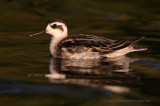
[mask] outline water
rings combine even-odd
[[[159,44],[160,40],[159,36],[160,32],[159,25],[159,14],[158,1],[154,0],[151,2],[147,1],[130,1],[125,0],[120,2],[108,1],[107,2],[102,0],[101,2],[94,0],[93,2],[81,1],[74,3],[70,1],[66,2],[58,1],[52,2],[49,0],[36,2],[30,1],[27,2],[15,0],[11,1],[3,0],[0,5],[1,6],[0,29],[0,105],[77,105],[135,105],[160,105],[159,99],[160,95],[159,91],[160,87],[159,83],[160,81],[160,57]],[[69,28],[69,34],[80,33],[92,34],[100,36],[108,37],[112,39],[131,39],[138,36],[146,35],[146,39],[138,44],[148,47],[148,51],[131,53],[126,56],[119,57],[119,58],[100,60],[83,60],[57,59],[52,57],[49,52],[49,48],[50,36],[45,34],[29,38],[29,35],[39,31],[45,27],[45,21],[51,17],[58,17],[65,20]],[[61,3],[60,7],[55,5]],[[98,8],[100,4],[102,8]]]

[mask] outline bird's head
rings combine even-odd
[[[61,20],[50,20],[49,22],[48,20],[47,27],[46,26],[45,30],[43,30],[37,33],[30,35],[31,38],[32,36],[44,33],[47,33],[51,35],[56,38],[59,37],[57,38],[61,37],[59,38],[64,37],[66,37],[68,33],[66,24]]]

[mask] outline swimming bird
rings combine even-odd
[[[49,48],[51,53],[54,57],[63,58],[85,59],[101,58],[104,57],[111,58],[124,55],[131,52],[138,51],[143,51],[147,49],[140,46],[134,45],[136,43],[144,38],[144,36],[138,37],[134,39],[128,40],[112,40],[104,37],[94,36],[95,35],[77,34],[68,36],[68,30],[66,24],[61,20],[59,20],[55,19],[57,20],[52,20],[48,21],[47,26],[45,29],[40,32],[30,35],[30,37],[34,36],[39,34],[46,33],[51,35],[51,39],[50,46]]]

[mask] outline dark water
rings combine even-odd
[[[0,105],[99,105],[97,106],[106,105],[160,105],[160,84],[159,86],[160,79],[160,52],[159,50],[160,40],[159,36],[160,32],[159,0],[147,1],[143,0],[139,1],[124,0],[120,1],[116,0],[110,1],[101,0],[85,1],[77,0],[76,3],[71,0],[66,1],[60,0],[53,1],[49,0],[44,1],[39,0],[39,2],[30,0],[26,1],[12,0],[2,0],[0,3],[1,8],[0,27]],[[93,34],[106,37],[113,39],[131,39],[138,36],[146,35],[146,39],[138,44],[148,47],[148,50],[144,52],[131,53],[126,56],[124,56],[112,59],[98,60],[82,60],[58,59],[51,57],[48,48],[50,40],[50,36],[45,34],[37,36],[29,39],[28,35],[39,31],[45,27],[45,21],[51,17],[64,19],[69,27],[69,34],[80,33]]]

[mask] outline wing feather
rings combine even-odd
[[[58,45],[57,44],[58,49],[62,49],[63,47],[68,48],[69,48],[70,51],[72,49],[70,48],[82,47],[90,49],[94,52],[105,53],[113,52],[113,51],[121,49],[133,44],[133,43],[138,40],[137,39],[133,40],[122,40],[116,41],[118,40],[113,40],[102,37],[101,37],[90,35],[78,34],[80,35],[73,35],[69,36],[61,41]]]

